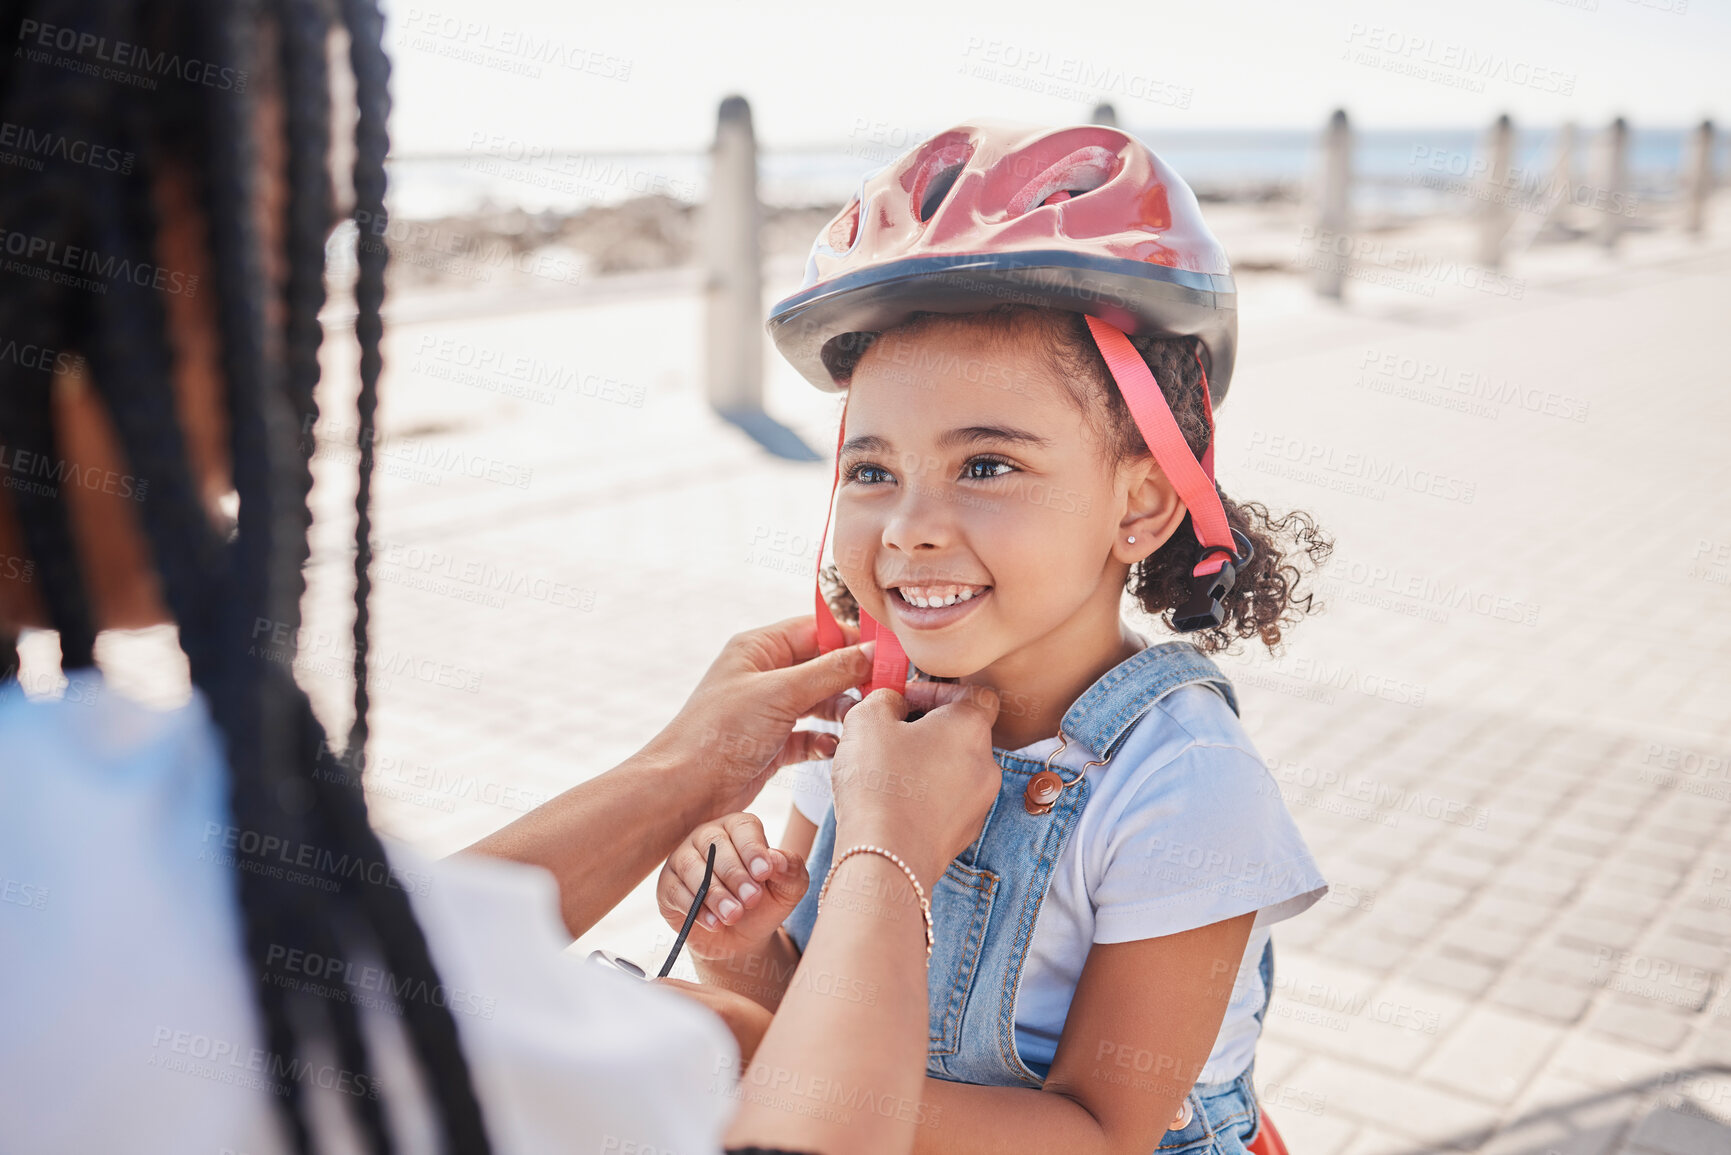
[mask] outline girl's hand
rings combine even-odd
[[[715,872],[703,907],[687,940],[687,948],[696,959],[715,959],[757,948],[772,936],[804,895],[809,882],[803,857],[770,847],[759,819],[749,813],[735,813],[698,827],[668,858],[657,885],[657,901],[663,915],[675,932],[681,928],[703,878],[710,844],[717,845]]]

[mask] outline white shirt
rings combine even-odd
[[[76,673],[59,700],[26,701],[13,685],[0,698],[0,1127],[5,1150],[24,1152],[282,1152],[288,1148],[260,1074],[266,1055],[240,937],[233,867],[223,864],[222,839],[229,822],[226,775],[203,698],[172,712],[153,711],[106,690],[99,673]],[[555,1150],[718,1152],[736,1093],[737,1049],[718,1019],[680,997],[570,957],[552,876],[536,868],[470,856],[434,862],[394,844],[388,858],[406,880],[468,1056],[494,1150],[538,1155]],[[431,1115],[397,1017],[369,1008],[362,1017],[399,1151],[437,1150]],[[325,1151],[363,1150],[341,1098],[357,1086],[331,1051],[302,1068]]]
[[[1025,1061],[1051,1064],[1090,946],[1162,937],[1257,911],[1254,927],[1221,1029],[1198,1083],[1234,1079],[1251,1062],[1259,1029],[1254,1017],[1265,997],[1258,967],[1272,924],[1302,913],[1328,889],[1260,756],[1222,696],[1205,686],[1190,684],[1157,702],[1107,766],[1088,770],[1092,792],[1057,863],[1033,931],[1015,1002],[1017,1046]],[[828,761],[803,764],[794,774],[795,806],[808,820],[820,825],[831,805]],[[1098,755],[1073,742],[1057,763],[1076,770]],[[1043,762],[1059,745],[1054,737],[1012,752],[1024,758]]]

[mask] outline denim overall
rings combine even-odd
[[[955,859],[929,892],[936,938],[928,975],[929,1019],[928,1074],[939,1079],[983,1085],[1042,1088],[1047,1065],[1029,1066],[1017,1051],[1014,1022],[1016,995],[1036,919],[1057,862],[1091,793],[1092,778],[1056,759],[1051,766],[1067,784],[1048,814],[1029,815],[1023,802],[1026,785],[1046,764],[994,749],[1002,774],[1001,788],[978,839]],[[1059,728],[1070,743],[1064,762],[1110,759],[1158,700],[1182,687],[1201,683],[1220,693],[1236,714],[1235,693],[1221,670],[1187,642],[1171,642],[1147,648],[1104,674],[1066,713]],[[1240,1155],[1258,1129],[1259,1117],[1248,1069],[1236,1079],[1194,1087],[1188,1098],[1192,1116],[1185,1127],[1166,1133],[1157,1151]],[[807,865],[814,883],[784,924],[803,952],[815,922],[819,880],[827,876],[835,851],[835,815],[833,805],[816,837]],[[1272,990],[1271,950],[1260,960],[1265,996]],[[1078,744],[1092,754],[1070,758]]]

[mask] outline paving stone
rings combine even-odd
[[[1514,958],[1533,937],[1530,931],[1501,928],[1488,924],[1473,925],[1470,921],[1451,926],[1439,940],[1439,945],[1456,954],[1480,960],[1493,965],[1505,964]]]
[[[1718,1120],[1674,1108],[1660,1108],[1650,1113],[1637,1124],[1629,1142],[1631,1149],[1663,1155],[1713,1155],[1731,1150],[1731,1128]]]
[[[1348,1145],[1361,1130],[1361,1125],[1355,1120],[1336,1112],[1325,1111],[1318,1113],[1282,1105],[1282,1099],[1293,1092],[1278,1088],[1273,1106],[1262,1100],[1267,1117],[1272,1117],[1289,1152],[1302,1152],[1306,1155],[1344,1155]],[[1296,1101],[1303,1104],[1306,1100],[1301,1098]],[[1298,1095],[1310,1094],[1299,1090]]]
[[[1413,1141],[1405,1136],[1366,1125],[1358,1128],[1353,1138],[1341,1151],[1339,1155],[1413,1155],[1414,1150]]]
[[[1557,914],[1555,907],[1526,897],[1504,891],[1495,884],[1478,895],[1463,916],[1470,923],[1480,923],[1526,930],[1534,929]]]
[[[1547,1071],[1609,1090],[1631,1093],[1654,1085],[1675,1067],[1674,1058],[1643,1046],[1632,1046],[1604,1036],[1594,1035],[1577,1030],[1566,1037],[1547,1065]]]
[[[1483,994],[1500,972],[1497,967],[1479,960],[1458,955],[1445,950],[1438,949],[1429,951],[1419,957],[1406,971],[1412,978],[1437,986],[1475,996]]]
[[[1560,982],[1553,978],[1545,978],[1518,972],[1506,976],[1492,991],[1490,997],[1493,1002],[1506,1008],[1518,1010],[1560,1023],[1571,1024],[1578,1021],[1591,1001],[1591,989]]]
[[[1514,1100],[1564,1035],[1557,1025],[1480,1004],[1471,1010],[1431,1054],[1419,1070],[1429,1081],[1490,1102],[1506,1104]]]
[[[1318,955],[1386,975],[1411,955],[1413,947],[1394,939],[1362,931],[1357,933],[1336,935],[1324,941],[1318,949]]]
[[[1423,1143],[1452,1148],[1474,1148],[1493,1133],[1498,1117],[1496,1109],[1473,1098],[1409,1077],[1397,1077],[1360,1065],[1319,1057],[1306,1064],[1299,1074],[1307,1087],[1327,1096],[1330,1103],[1352,1104],[1354,1110],[1372,1113],[1377,1125]]]
[[[1585,911],[1577,911],[1566,915],[1551,927],[1551,933],[1559,940],[1573,943],[1592,951],[1624,950],[1633,946],[1641,937],[1643,926],[1617,918],[1604,918]]]
[[[1449,884],[1433,878],[1409,876],[1400,879],[1384,892],[1382,902],[1383,906],[1404,907],[1441,914],[1445,914],[1459,906],[1471,892],[1467,886]]]
[[[1612,999],[1599,1005],[1588,1020],[1588,1026],[1598,1034],[1616,1040],[1640,1044],[1662,1052],[1674,1052],[1690,1034],[1690,1022],[1684,1015],[1667,1012],[1663,1005],[1647,1001],[1626,1001],[1622,999]]]
[[[1602,1155],[1618,1146],[1627,1135],[1633,1119],[1639,1115],[1644,1092],[1615,1089],[1608,1091],[1598,1084],[1547,1071],[1534,1080],[1516,1102],[1512,1118],[1505,1123],[1498,1137],[1481,1149],[1481,1155],[1557,1152],[1561,1155]]]

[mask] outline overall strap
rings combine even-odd
[[[1135,726],[1159,700],[1185,685],[1203,684],[1220,693],[1236,716],[1239,709],[1231,682],[1215,663],[1187,642],[1175,641],[1151,646],[1106,673],[1075,702],[1062,720],[1061,731],[1086,746],[1101,760],[1109,759]]]

